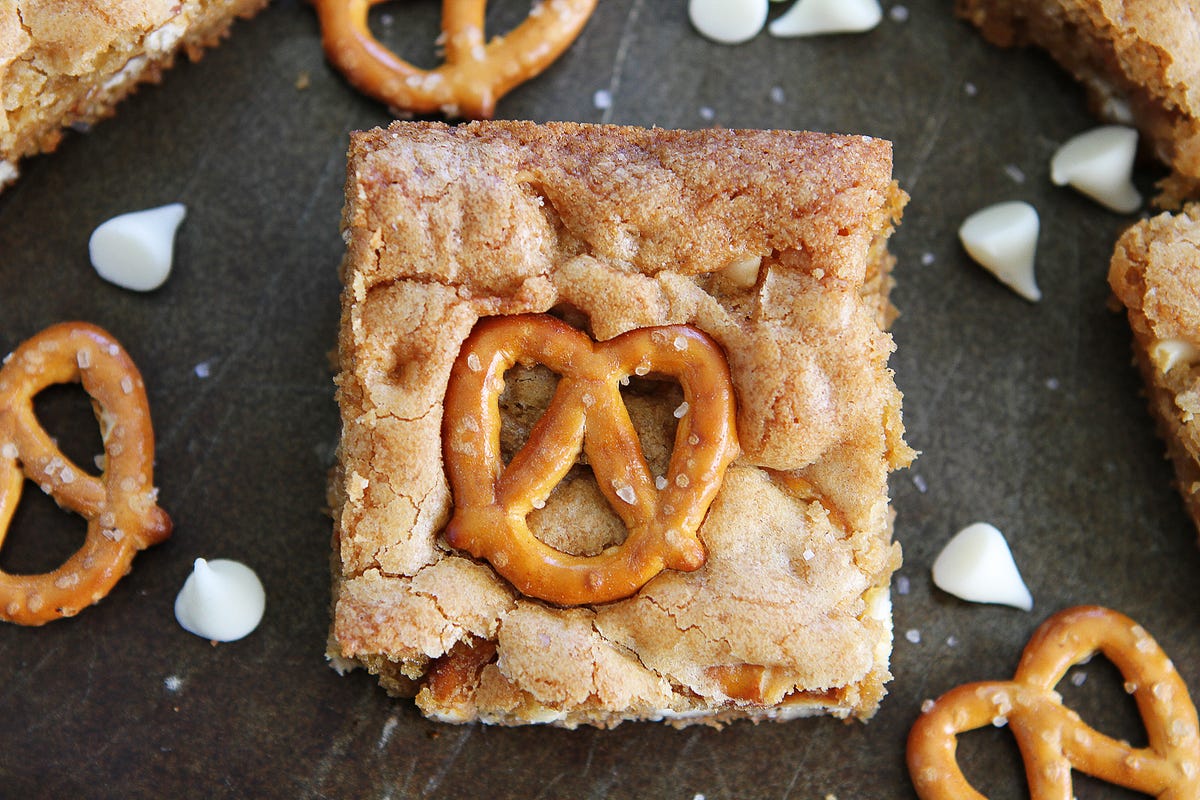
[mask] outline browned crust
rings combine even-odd
[[[1200,205],[1193,204],[1177,215],[1165,214],[1138,223],[1126,231],[1116,245],[1108,278],[1118,300],[1126,307],[1132,332],[1135,360],[1145,382],[1149,408],[1176,472],[1177,486],[1200,533],[1200,418],[1200,367],[1195,358],[1185,358],[1169,369],[1153,350],[1157,342],[1179,342],[1200,349]]]

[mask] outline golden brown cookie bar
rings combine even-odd
[[[885,692],[892,637],[888,586],[901,554],[893,539],[886,476],[913,458],[902,439],[901,398],[886,364],[894,345],[884,329],[891,260],[884,245],[906,198],[891,179],[891,144],[877,139],[791,132],[675,131],[602,126],[495,122],[455,126],[405,122],[352,137],[343,224],[346,246],[338,387],[343,429],[331,494],[335,517],[332,657],[336,667],[365,666],[394,694],[414,695],[425,714],[440,720],[608,726],[635,719],[717,723],[738,718],[779,719],[824,713],[868,718]],[[694,572],[666,568],[627,598],[565,607],[521,594],[489,564],[449,545],[443,533],[455,509],[443,453],[475,419],[442,419],[450,375],[467,338],[484,318],[551,313],[597,342],[658,325],[691,325],[711,338],[725,357],[736,398],[737,452],[698,530],[706,558]],[[581,457],[527,520],[536,538],[559,551],[590,558],[622,543],[627,529],[613,507],[613,488],[598,482],[589,459]],[[688,416],[679,383],[634,375],[621,391],[650,469],[662,478]],[[497,446],[507,461],[522,447],[561,381],[544,367],[526,362],[504,373]],[[476,349],[462,356],[471,371],[481,366]]]
[[[1200,15],[1193,0],[956,0],[957,12],[980,28],[985,38],[996,45],[1035,44],[1045,49],[1086,88],[1094,113],[1111,122],[1137,126],[1156,157],[1171,168],[1172,174],[1161,182],[1159,204],[1176,208],[1183,200],[1200,198]]]
[[[0,0],[0,188],[16,178],[19,159],[56,148],[67,126],[90,124],[111,114],[115,105],[142,82],[157,81],[182,50],[195,60],[226,33],[235,17],[249,17],[266,5],[268,0]]]
[[[1175,468],[1179,488],[1189,513],[1200,531],[1200,407],[1200,204],[1192,204],[1178,214],[1163,214],[1136,224],[1126,231],[1116,244],[1108,279],[1119,301],[1127,308],[1136,362],[1147,387],[1150,408]]]

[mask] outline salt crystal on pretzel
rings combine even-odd
[[[1072,800],[1072,769],[1165,800],[1194,800],[1200,796],[1200,724],[1187,688],[1168,657],[1144,629],[1126,616],[1105,608],[1086,606],[1061,611],[1042,624],[1027,645],[1013,680],[975,683],[957,687],[923,708],[908,740],[908,767],[921,800],[987,800],[967,782],[956,760],[957,735],[993,724],[1011,726],[1023,756],[1032,800]],[[1089,728],[1074,711],[1063,706],[1055,687],[1071,667],[1085,661],[1099,651],[1121,671],[1142,715],[1149,745],[1138,749]]]
[[[169,517],[157,504],[157,490],[153,485],[154,438],[142,379],[131,359],[107,332],[86,323],[60,323],[32,337],[15,350],[0,369],[0,542],[5,539],[26,478],[39,484],[61,506],[82,515],[89,525],[83,546],[55,571],[36,575],[13,575],[0,571],[0,619],[35,626],[76,613],[103,598],[128,571],[136,551],[167,539],[172,527]],[[49,385],[79,381],[94,402],[105,448],[104,469],[99,478],[91,475],[68,459],[37,421],[32,399]]]

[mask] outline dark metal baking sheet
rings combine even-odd
[[[890,695],[869,725],[818,719],[716,730],[629,723],[611,731],[456,727],[425,721],[409,702],[390,700],[365,673],[340,677],[326,666],[329,525],[323,492],[338,428],[329,368],[338,311],[339,218],[347,132],[389,122],[388,110],[354,93],[322,60],[314,11],[306,3],[280,0],[197,64],[181,65],[122,105],[117,117],[66,139],[57,154],[26,161],[19,183],[0,194],[0,350],[53,322],[78,317],[107,327],[129,348],[146,377],[158,436],[158,483],[178,527],[171,541],[143,553],[109,598],[75,618],[34,630],[0,625],[0,796],[165,796],[611,798],[911,798],[903,742],[922,701],[967,680],[1009,678],[1029,633],[1050,613],[1081,602],[1111,605],[1141,622],[1165,647],[1193,689],[1200,689],[1200,556],[1139,393],[1124,320],[1109,309],[1105,275],[1114,237],[1130,221],[1048,181],[1048,158],[1059,143],[1092,125],[1079,89],[1042,54],[991,49],[936,0],[883,4],[890,13],[871,34],[802,40],[758,39],[736,48],[712,44],[688,26],[685,0],[604,0],[576,46],[546,73],[500,102],[499,116],[674,126],[777,127],[872,134],[895,141],[896,176],[913,198],[892,248],[899,257],[894,367],[905,398],[908,439],[922,457],[892,481],[908,593],[894,593],[896,639]],[[114,214],[175,201],[188,204],[173,275],[161,290],[140,296],[102,282],[88,265],[86,243],[93,226]],[[260,571],[269,597],[264,624],[244,641],[214,646],[181,630],[172,617],[173,598],[197,556],[238,558]],[[963,603],[931,587],[929,564],[952,533],[978,519],[1004,530],[1036,600],[1033,612]],[[1038,277],[1046,299],[1026,303],[968,261],[956,241],[955,229],[968,211],[1008,198],[1031,201],[1042,214]],[[0,565],[15,570],[66,553],[81,527],[43,499],[28,497]],[[1097,659],[1063,689],[1088,720],[1112,734],[1142,737],[1116,672]],[[1007,730],[964,736],[967,773],[994,798],[1023,796],[1019,759]],[[377,7],[374,22],[391,43],[429,60],[438,3],[412,0]],[[45,399],[67,433],[91,436],[85,406],[65,395]],[[1133,796],[1081,778],[1079,797]],[[525,13],[516,0],[489,11],[500,25]],[[599,90],[612,94],[609,108],[594,103]]]

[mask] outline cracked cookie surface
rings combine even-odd
[[[906,198],[891,179],[891,144],[871,138],[785,132],[671,131],[570,124],[479,123],[453,128],[434,123],[399,123],[355,136],[351,145],[343,225],[347,243],[337,385],[344,430],[331,491],[335,516],[332,657],[338,666],[365,665],[395,694],[414,695],[426,715],[449,721],[612,725],[628,719],[664,719],[676,724],[818,714],[870,717],[884,693],[892,639],[887,587],[901,556],[892,538],[886,476],[914,455],[903,442],[899,395],[888,369],[891,265],[885,242]],[[626,600],[567,609],[523,597],[488,566],[449,548],[440,535],[453,507],[442,459],[442,404],[452,363],[477,320],[490,315],[551,312],[599,340],[651,325],[690,324],[710,335],[726,354],[735,390],[741,454],[731,466],[699,532],[709,557],[696,572],[663,572]],[[590,554],[619,542],[625,533],[582,458],[529,521],[538,538],[567,553]],[[647,378],[623,391],[649,464],[665,464],[672,446],[679,385]],[[506,376],[501,447],[518,449],[553,390],[554,375],[543,368],[513,368]]]

